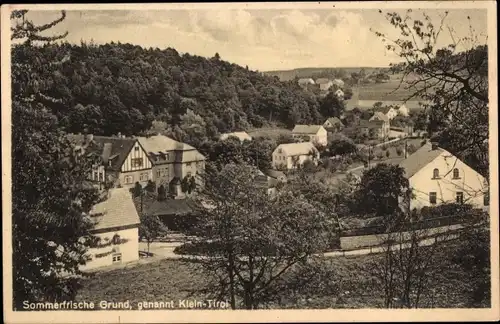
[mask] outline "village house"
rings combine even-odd
[[[319,85],[321,91],[327,91],[333,86],[333,82],[327,78],[318,78],[314,83]]]
[[[410,209],[419,209],[425,206],[433,206],[443,203],[464,203],[473,205],[475,207],[480,208],[487,205],[486,199],[488,190],[486,179],[451,153],[439,147],[434,143],[426,143],[413,154],[398,164],[405,170],[405,174],[408,179],[413,194],[413,198],[410,203]]]
[[[281,144],[274,150],[272,158],[272,162],[273,168],[278,170],[285,169],[292,169],[296,168],[301,165],[306,161],[309,160],[316,164],[317,164],[320,156],[319,152],[313,144],[309,142],[302,143],[297,143]]]
[[[112,265],[136,261],[139,259],[139,231],[140,219],[133,202],[131,194],[128,188],[111,188],[106,193],[105,199],[92,207],[89,216],[95,225],[91,231],[94,238],[87,253],[89,259],[86,264],[81,267],[81,270],[89,270],[108,266]]]
[[[252,138],[248,133],[241,131],[243,132],[238,132],[226,133],[222,134],[219,139],[222,140],[226,140],[231,137],[235,137],[239,139],[241,141],[239,142],[244,142],[245,140],[250,141],[252,140]]]
[[[98,163],[94,165],[90,179],[96,183],[110,187],[125,187],[134,188],[136,181],[145,187],[149,181],[153,179],[151,160],[137,138],[130,137],[126,137],[120,134],[112,137],[76,134],[70,134],[68,137],[69,141],[73,143],[75,151],[79,151],[82,154],[94,154],[98,156]]]
[[[405,117],[409,117],[409,111],[408,107],[404,104],[401,104],[397,110],[398,115]]]
[[[382,107],[374,108],[374,117],[377,113],[385,115],[388,119],[389,120],[391,120],[398,116],[398,110],[393,108],[394,107],[384,106],[386,107]]]
[[[332,118],[328,118],[323,125],[323,126],[327,131],[328,132],[334,132],[332,133],[338,132],[344,128],[345,126],[342,122],[338,117],[330,117]]]
[[[304,88],[305,88],[309,85],[314,85],[315,83],[313,79],[311,78],[300,78],[298,81],[298,85]]]
[[[275,170],[270,170],[260,171],[260,169],[256,179],[256,184],[260,187],[266,190],[268,194],[272,197],[277,193],[277,188],[280,183],[286,183],[287,179],[285,174],[281,171]]]
[[[386,139],[390,131],[386,129],[385,125],[386,125],[384,121],[376,120],[370,121],[359,119],[353,126],[347,127],[343,129],[343,133],[349,137],[352,137],[358,135],[364,136],[370,139],[378,139],[382,140]]]
[[[390,130],[390,119],[387,115],[382,113],[383,112],[375,112],[373,116],[369,119],[369,122],[379,121],[383,122],[382,126],[382,130],[380,132],[379,138],[386,138],[389,136]]]
[[[173,197],[179,199],[185,198],[187,192],[183,191],[183,183],[188,186],[199,186],[203,184],[203,180],[200,176],[203,172],[205,168],[205,157],[196,149],[188,144],[182,143],[160,134],[148,137],[139,137],[138,140],[152,162],[152,179],[155,183],[158,191],[165,189]],[[164,188],[160,189],[161,185]]]
[[[337,86],[339,88],[343,88],[344,86],[344,82],[343,80],[336,78],[338,79],[335,79],[332,81],[333,85]]]
[[[304,139],[312,143],[319,145],[325,146],[328,144],[327,139],[327,132],[325,128],[321,125],[296,125],[292,131],[292,138],[302,140]]]

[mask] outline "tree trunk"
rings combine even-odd
[[[147,244],[147,256],[149,259],[150,251],[150,242],[148,239]]]
[[[230,297],[231,307],[234,311],[236,309],[235,294],[234,272],[234,257],[232,251],[229,251],[229,255],[228,259],[229,264],[228,267],[230,286]]]

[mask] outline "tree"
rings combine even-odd
[[[357,148],[355,144],[352,141],[348,140],[337,139],[332,141],[331,142],[329,146],[329,151],[332,156],[341,155],[353,154],[357,152]]]
[[[140,211],[142,214],[143,210],[143,197],[145,193],[143,188],[141,184],[138,182],[136,182],[134,188],[131,189],[131,191],[133,195],[134,198],[140,197]]]
[[[247,309],[255,309],[270,301],[278,299],[280,291],[287,274],[297,266],[307,263],[314,253],[326,246],[327,241],[324,236],[328,224],[323,214],[316,209],[313,205],[284,187],[278,193],[274,198],[268,196],[265,190],[255,184],[255,179],[258,173],[256,168],[246,165],[227,164],[221,171],[217,170],[208,175],[205,188],[196,199],[198,208],[203,218],[201,236],[195,243],[205,245],[210,244],[211,248],[207,250],[207,257],[201,260],[203,268],[214,279],[209,290],[220,300],[229,299],[233,310],[242,306]]]
[[[49,111],[61,102],[62,98],[54,98],[47,94],[41,77],[41,66],[22,53],[31,53],[33,41],[43,43],[64,38],[66,34],[51,36],[42,36],[39,32],[46,31],[66,18],[63,11],[59,19],[38,27],[25,17],[27,10],[12,11],[11,18],[13,23],[11,39],[18,43],[12,47],[12,138],[12,201],[13,299],[14,309],[22,309],[22,301],[43,301],[70,300],[75,298],[78,282],[61,274],[81,274],[79,267],[86,262],[86,253],[92,239],[91,231],[92,223],[85,215],[98,200],[98,191],[88,184],[86,179],[91,170],[91,165],[98,162],[98,157],[76,152],[57,124],[57,118]],[[54,65],[48,65],[44,67],[53,73]]]
[[[394,12],[385,13],[385,17],[392,26],[400,32],[400,38],[394,40],[382,33],[374,31],[386,44],[386,48],[400,56],[404,62],[393,66],[393,70],[403,74],[400,86],[412,91],[408,99],[421,98],[428,102],[426,109],[437,123],[430,123],[428,130],[431,135],[435,134],[441,146],[470,164],[488,179],[489,165],[488,151],[489,127],[488,72],[488,49],[486,45],[479,45],[480,42],[468,16],[470,35],[465,37],[458,37],[450,27],[444,24],[448,14],[447,10],[437,24],[424,12],[422,19],[412,18],[412,12],[410,8],[404,16]],[[452,43],[442,48],[438,47],[439,35],[444,32],[449,32]]]
[[[146,215],[141,213],[141,223],[139,227],[139,237],[145,239],[147,243],[147,252],[149,258],[150,250],[150,244],[159,238],[163,237],[168,234],[168,229],[158,216]]]
[[[166,200],[167,196],[167,191],[164,185],[159,185],[157,192],[158,190],[157,200],[160,201]]]
[[[329,92],[321,101],[319,109],[320,113],[325,117],[340,117],[344,111],[345,110],[345,106],[343,101],[333,92]]]
[[[400,199],[406,195],[409,188],[409,183],[404,174],[404,169],[398,166],[381,163],[364,172],[361,181],[359,189],[356,194],[359,208],[366,213],[374,213],[379,216],[390,216],[400,212]]]

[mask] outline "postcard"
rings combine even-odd
[[[375,2],[333,2],[2,5],[2,190],[4,315],[6,323],[161,323],[320,322],[499,320],[497,94],[497,19],[494,1]]]

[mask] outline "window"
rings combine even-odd
[[[98,177],[99,175],[98,180],[100,181],[104,181],[104,172],[100,171]]]
[[[192,166],[191,165],[191,162],[187,162],[186,165],[188,167]]]
[[[147,173],[142,173],[140,176],[140,181],[148,181],[149,179],[149,174]]]
[[[464,200],[464,197],[463,192],[457,192],[456,195],[456,203],[459,204],[463,204]]]
[[[163,170],[159,169],[158,169],[156,173],[157,177],[157,178],[161,177],[161,171]]]
[[[121,240],[120,236],[117,234],[115,234],[112,239],[113,244],[120,244]]]
[[[112,255],[112,262],[115,263],[120,263],[122,260],[122,254],[120,253],[116,253]]]
[[[137,152],[139,151],[139,147],[137,145],[135,148],[134,146],[134,151]]]
[[[130,184],[134,182],[133,176],[125,176],[124,179],[125,184]]]
[[[437,193],[435,192],[430,192],[429,195],[429,202],[432,204],[436,204],[437,202]]]
[[[439,169],[435,168],[433,171],[433,179],[438,179],[439,177]]]
[[[142,167],[143,165],[143,159],[141,158],[132,158],[131,163],[132,167]]]
[[[455,168],[453,170],[453,179],[459,179],[459,169]]]

